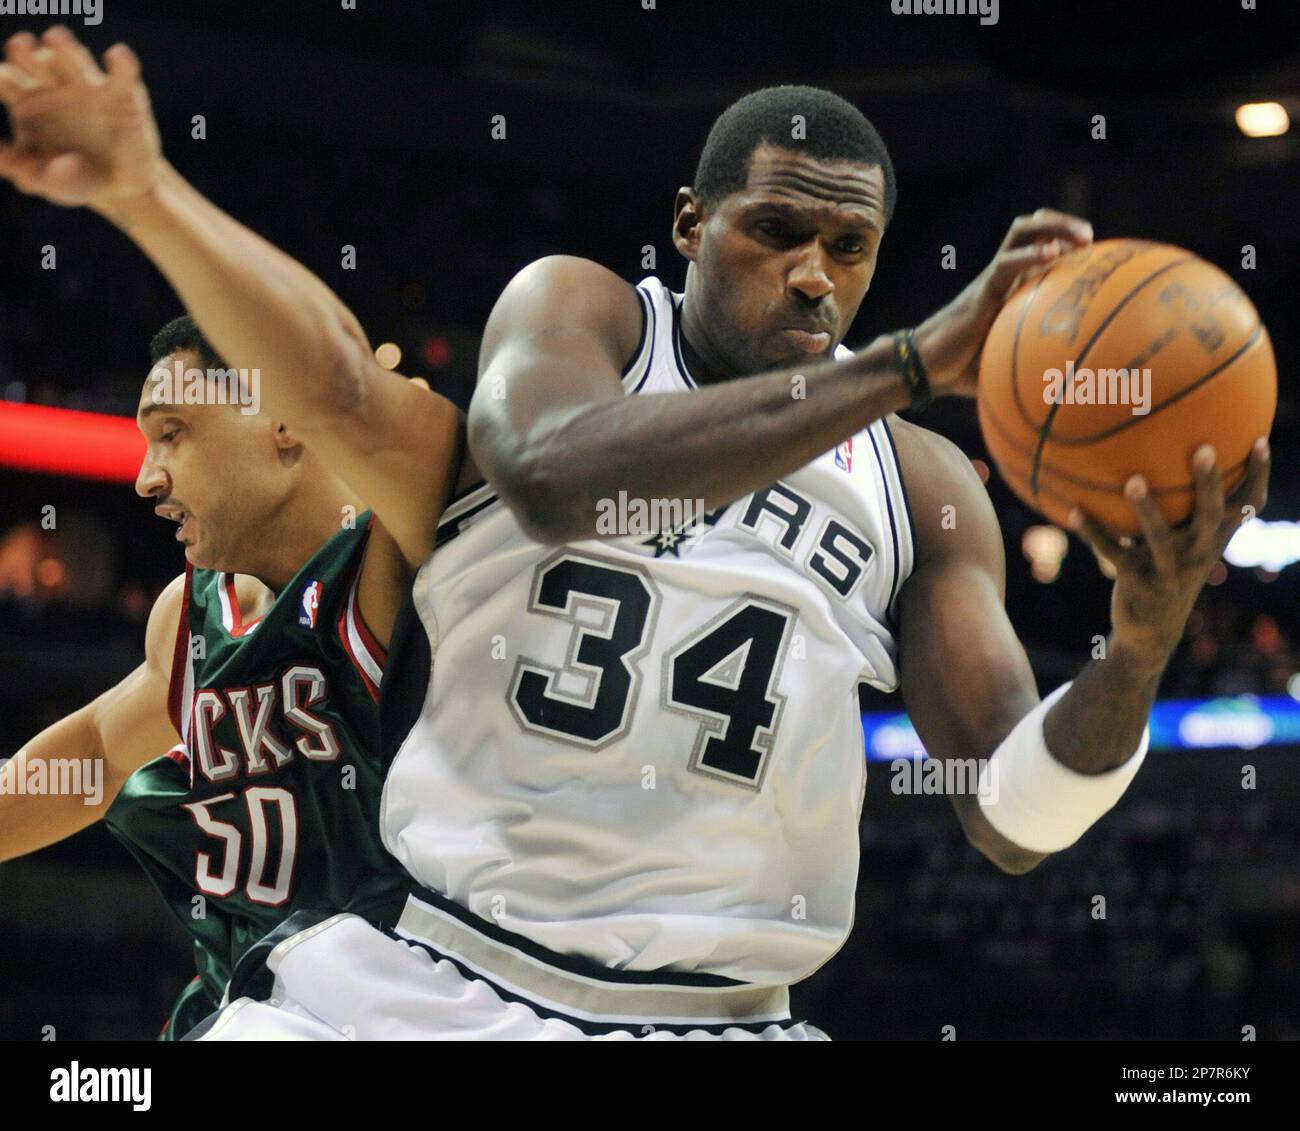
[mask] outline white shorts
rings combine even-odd
[[[810,1024],[790,1020],[787,987],[753,986],[705,976],[620,972],[552,954],[515,935],[508,935],[453,906],[411,897],[395,931],[385,933],[352,914],[336,915],[280,940],[265,950],[265,969],[273,976],[267,1000],[239,996],[189,1038],[200,1040],[577,1040],[623,1039],[828,1040],[825,1034]]]

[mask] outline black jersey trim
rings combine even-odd
[[[634,395],[640,392],[653,372],[654,354],[658,336],[657,307],[650,292],[638,285],[637,290],[642,297],[649,313],[649,327],[648,350],[645,362],[645,369],[634,388],[630,390],[630,395]]]
[[[638,296],[639,305],[641,309],[641,329],[636,347],[623,367],[620,374],[620,380],[626,379],[633,371],[640,360],[649,338],[653,349],[653,338],[651,330],[653,313],[653,302],[649,295],[638,285],[634,288]]]
[[[291,913],[274,928],[255,942],[239,957],[232,972],[226,997],[230,1003],[244,997],[263,1002],[272,996],[275,977],[267,964],[271,952],[282,942],[339,914],[337,910],[329,911],[305,909]]]
[[[888,438],[901,495],[906,518],[909,543],[909,559],[912,570],[916,569],[917,557],[916,527],[897,447],[887,417],[882,419],[885,433]],[[890,618],[896,621],[896,615],[893,610],[899,594],[895,594],[890,607]]]
[[[498,495],[492,494],[454,518],[446,521],[437,530],[434,549],[436,551],[460,534],[466,521],[499,501]]]
[[[702,1031],[719,1036],[732,1029],[760,1034],[774,1025],[785,1031],[804,1023],[800,1020],[787,1019],[758,1022],[696,1023],[679,1024],[639,1022],[613,1023],[596,1022],[544,1007],[531,999],[509,990],[448,954],[420,939],[402,935],[391,929],[385,932],[399,942],[423,950],[435,960],[444,960],[452,963],[467,981],[477,981],[488,985],[503,1001],[524,1005],[540,1018],[560,1020],[573,1026],[589,1036],[599,1036],[622,1032],[643,1036],[648,1031],[664,1031],[683,1036],[691,1032]],[[658,975],[651,975],[659,985],[667,980]],[[421,892],[421,899],[429,893]]]
[[[679,375],[690,389],[698,389],[698,385],[690,374],[681,349],[681,325],[680,304],[676,296],[669,292],[669,296],[672,308],[673,320],[672,334],[675,359]]]
[[[872,445],[880,471],[882,488],[884,492],[893,548],[893,577],[890,590],[890,596],[885,608],[885,615],[888,626],[896,637],[898,634],[898,627],[894,617],[893,609],[898,590],[900,570],[900,550],[896,516],[894,510],[888,476],[880,450],[870,425],[866,431]]]
[[[450,509],[458,502],[462,500],[486,485],[486,480],[482,479],[468,486],[453,495],[448,501],[445,509]]]
[[[718,975],[665,970],[635,971],[615,969],[585,957],[557,953],[519,934],[505,930],[496,924],[483,919],[446,896],[422,886],[413,886],[412,892],[416,899],[429,904],[481,935],[516,950],[537,961],[561,971],[598,981],[628,985],[679,986],[697,988],[731,988],[750,984]]]

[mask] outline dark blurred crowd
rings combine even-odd
[[[967,845],[944,798],[893,796],[886,765],[872,767],[864,816],[856,931],[845,950],[794,994],[797,1006],[834,1036],[938,1038],[946,1025],[962,1037],[1239,1039],[1253,1025],[1261,1038],[1300,1038],[1300,805],[1294,749],[1155,753],[1120,808],[1072,849],[1023,877],[1004,876]],[[479,330],[508,278],[532,259],[559,252],[593,257],[630,280],[655,271],[680,290],[685,268],[668,239],[672,190],[688,181],[702,135],[693,125],[667,168],[640,151],[646,139],[620,133],[627,96],[605,118],[591,98],[592,129],[616,142],[597,173],[565,161],[558,127],[554,162],[512,161],[510,148],[489,164],[427,150],[366,147],[275,127],[232,105],[207,105],[214,141],[188,139],[189,106],[170,107],[163,124],[171,161],[219,204],[308,265],[352,307],[374,343],[394,341],[404,353],[400,367],[465,406],[473,386]],[[184,565],[172,532],[125,486],[0,472],[0,671],[0,757],[138,665],[151,599]],[[30,1037],[37,1017],[61,1037],[151,1037],[190,971],[185,938],[122,849],[99,827],[33,858],[0,867],[0,932],[8,961],[0,1001],[0,1037]],[[0,398],[131,415],[147,370],[149,336],[181,310],[170,289],[123,237],[94,215],[28,201],[0,186]],[[1062,169],[1077,160],[1073,184],[1106,234],[1146,234],[1150,176],[1186,189],[1177,164],[1089,186],[1091,152],[1061,140],[1062,120],[1043,117],[1034,162],[979,154],[980,168],[941,164],[950,103],[918,92],[928,126],[902,118],[889,136],[923,136],[900,166],[900,207],[851,345],[918,318],[948,299],[986,257],[1015,210],[1058,200]],[[1163,698],[1293,693],[1300,642],[1300,567],[1264,578],[1235,566],[1203,593],[1161,685]],[[1007,541],[1008,609],[1044,691],[1075,675],[1107,624],[1109,585],[1076,541],[1053,582],[1034,581],[1020,548],[1024,530],[1038,521],[993,478],[988,486]],[[1187,244],[1230,267],[1242,243],[1262,240],[1256,217],[1217,206],[1229,179],[1213,161],[1206,187],[1167,211],[1173,240],[1183,210],[1204,241]],[[1249,288],[1262,309],[1290,309],[1295,258],[1281,241],[1266,248],[1273,268]],[[954,439],[973,459],[984,455],[971,405],[947,403],[921,420]],[[1272,503],[1264,516],[1292,517],[1300,491],[1300,462],[1278,441]],[[1279,319],[1270,327],[1284,373],[1297,330]],[[939,272],[940,246],[961,247],[962,278]],[[1263,165],[1235,172],[1244,184],[1279,180]],[[898,697],[864,695],[864,708],[899,710]],[[1260,767],[1258,792],[1242,790],[1241,766]],[[45,505],[59,510],[56,530],[38,524]],[[722,107],[682,108],[700,121]],[[1280,422],[1295,420],[1285,395]],[[966,107],[985,104],[964,87]],[[1275,214],[1276,240],[1289,237]]]

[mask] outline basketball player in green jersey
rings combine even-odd
[[[184,388],[161,378],[200,369],[214,403],[219,390],[211,374],[226,368],[188,317],[161,330],[136,418],[149,443],[135,487],[162,516],[178,523],[188,566],[160,595],[148,620],[145,663],[115,687],[35,737],[0,772],[0,861],[45,847],[101,817],[132,852],[194,939],[199,973],[176,1004],[164,1035],[178,1037],[216,1007],[237,959],[297,909],[353,911],[381,924],[395,921],[406,893],[405,873],[379,842],[378,693],[387,639],[413,569],[429,552],[460,450],[460,414],[441,397],[413,386],[407,408],[426,428],[411,458],[405,551],[315,453],[281,425],[229,403],[176,404],[168,395]],[[58,764],[69,759],[100,768],[82,777],[95,795],[29,787],[59,781]]]

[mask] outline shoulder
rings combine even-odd
[[[187,576],[183,573],[169,582],[156,599],[150,614],[146,630],[146,657],[148,664],[160,674],[170,676],[176,639],[184,610]]]
[[[937,561],[964,558],[981,560],[1001,571],[1003,556],[1000,528],[988,492],[967,455],[953,442],[933,431],[891,415],[885,419],[894,439],[900,471],[910,503],[918,569]]]
[[[575,329],[590,329],[609,341],[612,349],[626,359],[637,347],[642,332],[643,308],[636,288],[615,273],[593,261],[575,256],[551,255],[528,264],[511,279],[497,301],[484,333],[485,350],[494,338],[515,335],[533,336]]]

